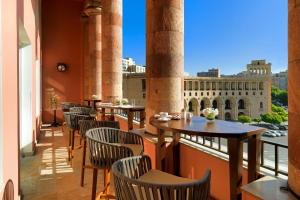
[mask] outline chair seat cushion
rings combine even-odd
[[[134,156],[142,155],[143,151],[143,146],[138,144],[121,144],[121,146],[124,146],[130,148],[133,152]]]
[[[139,180],[150,183],[163,184],[171,184],[186,183],[190,183],[195,181],[192,179],[184,178],[180,177],[158,170],[153,170],[153,169],[151,170],[145,174],[139,177],[138,180]]]

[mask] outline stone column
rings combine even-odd
[[[90,3],[87,8],[84,11],[84,12],[88,18],[87,37],[88,37],[87,42],[88,42],[87,46],[88,50],[86,56],[84,64],[88,66],[84,68],[85,70],[85,84],[84,84],[86,92],[85,91],[86,97],[90,99],[93,95],[97,95],[100,100],[102,97],[102,57],[101,48],[102,50],[101,41],[101,9],[99,4],[93,4],[91,7]]]
[[[103,101],[114,101],[115,99],[122,98],[122,0],[102,0],[102,6],[103,10],[102,17],[103,21],[102,26],[103,37],[102,38],[102,47],[103,67],[102,78],[103,88],[102,93],[103,97]]]
[[[288,13],[289,17],[288,24],[288,73],[288,91],[289,95],[288,102],[289,107],[288,112],[289,117],[288,118],[289,129],[288,146],[288,182],[290,187],[296,194],[300,196],[300,159],[299,155],[300,141],[300,136],[299,132],[300,128],[300,78],[299,80],[300,74],[300,0],[289,0]]]
[[[147,20],[146,33],[146,56],[147,70],[146,74],[147,80],[147,97],[146,102],[147,124],[147,132],[156,133],[155,128],[149,125],[149,118],[156,113],[163,111],[171,113],[180,112],[183,107],[183,97],[184,81],[183,77],[184,67],[184,0],[146,0],[146,16]]]

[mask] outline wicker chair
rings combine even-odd
[[[76,113],[71,112],[67,113],[68,126],[69,130],[69,162],[73,157],[73,153],[75,141],[75,136],[76,132],[80,134],[79,131],[80,133],[79,121],[84,120],[94,120],[95,118],[88,115],[84,115],[77,113]],[[81,141],[80,139],[80,143],[81,145]]]
[[[8,180],[10,181],[7,181],[5,188],[3,192],[3,195],[2,200],[14,200],[14,185],[12,181],[13,180]]]
[[[72,107],[70,108],[70,112],[80,113],[80,114],[84,115],[88,115],[93,112],[93,109],[90,107],[85,106],[82,106],[78,107]]]
[[[100,193],[99,198],[115,198],[115,196],[110,193],[110,170],[113,163],[118,160],[126,157],[130,157],[136,155],[141,155],[144,149],[143,145],[143,141],[142,137],[136,134],[128,132],[124,132],[117,129],[109,128],[97,128],[95,129],[91,129],[86,133],[87,141],[89,149],[89,155],[90,161],[93,167],[94,167],[93,172],[92,198],[94,200],[96,196],[96,192],[97,180],[98,169],[104,169],[104,190]]]
[[[211,174],[210,170],[207,170],[203,178],[199,180],[194,180],[176,176],[157,170],[152,170],[150,157],[146,156],[134,156],[136,157],[125,158],[118,161],[113,164],[112,169],[115,184],[117,200],[156,200],[160,199],[167,200],[175,199],[180,200],[205,200],[209,199],[210,189],[210,180]]]
[[[85,167],[86,168],[91,168],[91,166],[85,164],[86,160],[86,132],[89,130],[94,128],[107,127],[118,129],[120,129],[120,127],[119,122],[115,121],[104,121],[86,120],[82,120],[80,121],[79,122],[81,139],[83,140],[82,163],[81,168],[81,179],[80,184],[83,188],[84,182]]]
[[[78,104],[70,102],[63,102],[61,103],[62,111],[65,112],[69,112],[70,110],[70,108],[75,107],[77,107],[81,105],[79,104]]]

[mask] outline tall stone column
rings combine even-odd
[[[290,187],[294,192],[300,196],[300,159],[299,155],[300,141],[300,101],[299,103],[300,97],[300,58],[300,0],[289,0],[288,13],[289,17],[288,22],[288,71],[288,91],[289,95],[288,102],[288,116],[289,131],[288,144],[288,182]]]
[[[87,92],[85,92],[86,98],[91,98],[95,94],[100,100],[102,97],[102,50],[101,39],[102,41],[101,32],[101,11],[100,4],[92,2],[92,3],[88,5],[84,12],[88,16],[88,21],[86,29],[87,35],[87,39],[84,39],[87,41],[86,48],[88,49],[86,54],[84,63],[87,67],[84,67],[84,73],[85,81],[84,85]]]
[[[102,0],[102,10],[103,8],[102,17],[102,30],[103,34],[102,41],[102,53],[103,63],[102,80],[103,88],[102,92],[104,101],[112,100],[113,101],[118,98],[122,98],[122,0]]]
[[[183,76],[184,68],[184,0],[146,0],[146,16],[147,20],[146,33],[146,63],[147,67],[146,74],[147,79],[146,116],[147,123],[146,128],[148,132],[156,133],[156,129],[149,124],[149,118],[156,113],[164,111],[169,113],[180,112],[184,105],[184,96],[183,98],[184,82]]]

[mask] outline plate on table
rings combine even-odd
[[[170,118],[158,118],[158,121],[162,122],[166,122],[170,120]]]

